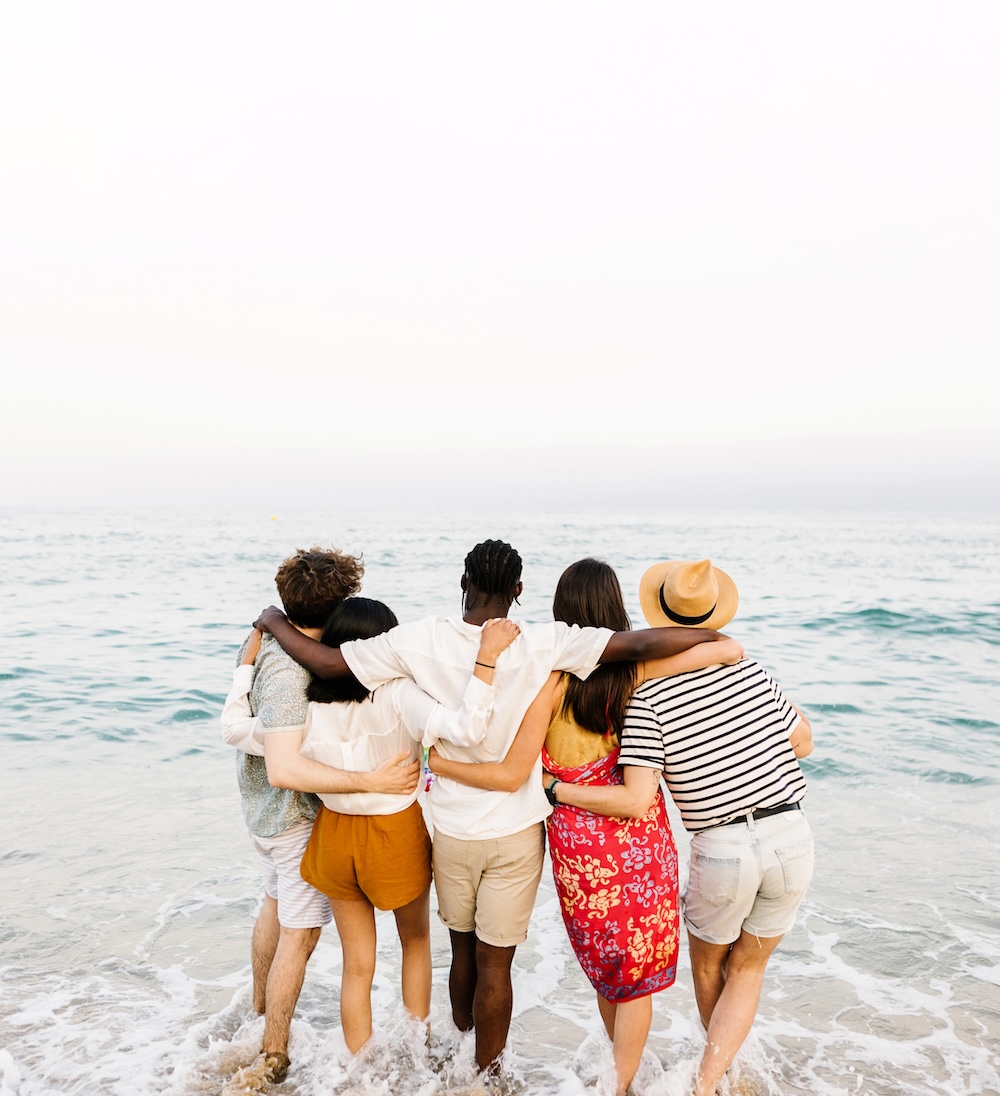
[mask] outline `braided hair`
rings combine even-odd
[[[522,561],[518,552],[509,544],[500,540],[487,540],[476,545],[465,557],[465,576],[478,592],[491,597],[501,597],[510,602],[516,602],[517,586],[521,577]]]

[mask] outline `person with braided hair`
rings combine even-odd
[[[435,780],[428,797],[433,833],[433,866],[440,918],[449,931],[452,951],[449,990],[453,1018],[459,1030],[475,1032],[475,1057],[480,1070],[497,1072],[508,1036],[513,1004],[511,965],[517,945],[524,942],[543,865],[544,823],[551,809],[543,790],[539,759],[528,778],[515,791],[474,789],[445,778]],[[289,625],[283,613],[272,605],[262,613],[255,625],[270,634],[290,656],[322,679],[353,676],[369,690],[400,677],[409,677],[442,704],[457,708],[475,662],[484,623],[507,614],[522,592],[521,557],[509,543],[487,539],[467,554],[461,579],[462,613],[400,625],[377,637],[330,648],[307,637]],[[525,713],[554,670],[585,678],[601,663],[663,658],[726,637],[710,629],[668,627],[629,631],[571,625],[561,621],[532,624],[517,621],[521,634],[497,658],[494,679],[497,691],[493,713],[478,742],[436,742],[439,756],[461,762],[492,762],[505,757]]]

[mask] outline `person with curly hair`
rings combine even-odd
[[[474,1030],[476,1063],[481,1071],[497,1072],[507,1040],[513,1008],[511,966],[517,946],[525,940],[544,860],[544,821],[551,810],[536,774],[513,790],[470,789],[444,777],[434,781],[429,798],[433,834],[433,866],[440,918],[449,930],[452,952],[449,986],[453,1018],[460,1031]],[[370,690],[399,677],[409,677],[439,702],[457,708],[475,662],[483,627],[489,619],[506,618],[522,592],[520,554],[502,539],[479,542],[467,555],[461,581],[462,613],[400,625],[377,637],[330,649],[290,626],[280,611],[270,606],[256,624],[271,633],[290,655],[322,679],[352,676]],[[587,678],[599,664],[669,656],[701,643],[723,640],[716,631],[668,628],[631,631],[553,623],[519,623],[520,636],[500,655],[496,665],[497,699],[481,742],[459,744],[440,738],[437,753],[456,761],[495,761],[506,753],[529,706],[554,670]]]

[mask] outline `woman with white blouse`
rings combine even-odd
[[[431,984],[429,893],[431,878],[431,844],[418,798],[419,786],[402,794],[368,790],[364,780],[355,792],[319,793],[323,803],[302,861],[302,877],[329,897],[344,953],[340,1010],[345,1041],[352,1054],[360,1050],[372,1034],[371,993],[376,957],[375,908],[393,911],[402,948],[402,1001],[409,1014],[424,1022],[429,1015]],[[395,764],[408,769],[441,737],[453,743],[474,745],[484,737],[494,698],[493,675],[497,657],[520,632],[512,621],[499,619],[487,621],[461,706],[456,712],[436,702],[408,678],[393,680],[370,693],[354,679],[323,681],[314,679],[307,692],[310,702],[305,728],[269,729],[261,735],[270,784],[310,792],[310,762],[369,776]],[[381,602],[352,596],[333,611],[320,640],[331,647],[377,635],[397,625],[393,612]],[[226,707],[230,725],[241,715],[237,696],[231,693]]]

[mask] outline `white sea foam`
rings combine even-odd
[[[235,648],[254,612],[272,599],[275,564],[297,545],[325,540],[366,551],[366,587],[406,617],[456,608],[457,570],[472,542],[503,534],[519,547],[526,562],[522,616],[544,620],[557,573],[573,558],[597,553],[617,566],[634,615],[638,577],[651,559],[709,554],[740,579],[742,609],[731,630],[768,666],[796,704],[816,711],[807,808],[817,836],[817,874],[797,925],[774,954],[752,1036],[722,1090],[728,1096],[994,1096],[1000,1092],[998,988],[1000,984],[1000,865],[995,854],[1000,766],[999,606],[982,604],[982,574],[996,570],[1000,522],[976,520],[814,519],[656,518],[412,521],[307,515],[275,524],[244,514],[180,523],[171,515],[10,515],[0,538],[0,570],[44,580],[0,591],[0,603],[20,625],[0,636],[0,730],[5,768],[0,854],[4,898],[0,923],[0,1096],[217,1096],[235,1072],[255,1060],[263,1029],[250,1001],[249,940],[258,900],[256,866],[241,821],[231,758],[215,726]],[[372,1047],[357,1061],[348,1056],[339,1028],[340,949],[329,928],[312,959],[292,1032],[293,1071],[275,1096],[341,1093],[443,1096],[476,1086],[471,1042],[451,1025],[447,1001],[448,937],[433,919],[434,990],[429,1049],[399,1009],[399,948],[391,918],[380,918]],[[608,1083],[611,1057],[592,991],[570,950],[550,879],[545,875],[528,941],[516,956],[509,1080],[525,1096],[594,1096]],[[635,1087],[640,1096],[686,1096],[703,1041],[683,945],[676,985],[656,996],[650,1040]],[[682,858],[688,844],[672,815]]]

